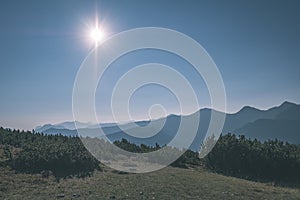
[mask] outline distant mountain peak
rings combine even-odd
[[[297,104],[296,103],[288,102],[290,101],[285,101],[279,106],[297,106]]]
[[[170,114],[166,117],[180,117],[180,115],[172,114]]]
[[[213,109],[211,108],[201,108],[200,111],[211,111]]]
[[[263,111],[259,109],[251,106],[244,106],[244,107],[240,109],[237,113],[243,112],[256,111]]]

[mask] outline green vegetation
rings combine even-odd
[[[56,178],[65,177],[73,175],[80,176],[86,176],[91,174],[95,169],[99,169],[99,163],[84,147],[79,138],[75,137],[68,137],[60,135],[45,135],[37,133],[25,132],[21,132],[17,130],[12,130],[0,128],[0,145],[2,145],[4,156],[1,163],[2,166],[7,165],[18,172],[35,173],[41,173],[46,176],[53,173]]]
[[[92,157],[82,144],[79,138],[59,135],[45,135],[37,133],[6,129],[0,128],[0,199],[45,199],[62,198],[97,199],[200,199],[299,199],[300,193],[299,187],[300,177],[300,150],[299,146],[281,142],[276,140],[262,143],[256,140],[249,140],[242,136],[238,137],[230,134],[221,136],[212,151],[203,159],[199,159],[198,153],[188,150],[170,167],[156,172],[144,174],[132,174],[116,172],[102,165]],[[148,152],[158,150],[160,146],[151,147],[144,145],[136,145],[124,140],[115,142],[116,145],[126,150],[134,152]],[[253,182],[237,178],[223,176],[227,175],[262,181],[266,183]],[[212,137],[204,143],[204,147],[216,142]],[[283,184],[292,185],[295,189],[278,187]],[[60,177],[70,177],[62,179]],[[213,172],[224,174],[222,175]]]
[[[197,166],[201,165],[201,162],[199,158],[199,154],[196,152],[190,150],[186,150],[183,154],[183,150],[179,150],[175,148],[170,148],[166,151],[160,154],[161,157],[168,160],[169,154],[173,153],[176,155],[182,154],[176,161],[171,164],[171,166],[175,167],[186,168],[193,166]],[[129,142],[125,139],[120,140],[122,141],[115,141],[114,144],[119,147],[127,151],[138,153],[145,153],[155,151],[161,148],[157,143],[156,143],[155,147],[144,145],[145,144],[138,145]],[[151,158],[149,159],[152,159],[148,161],[153,162],[161,163],[160,162],[161,159]]]
[[[190,150],[187,151],[171,166],[185,168],[199,166],[204,166],[213,171],[227,175],[253,180],[267,182],[276,182],[276,184],[293,185],[300,186],[300,147],[296,145],[281,142],[277,140],[262,143],[256,140],[247,139],[243,136],[237,137],[231,133],[220,137],[212,151],[203,159],[200,160],[197,153]],[[45,135],[27,131],[28,132],[0,128],[0,144],[3,150],[4,157],[0,163],[1,166],[9,166],[17,172],[34,173],[41,173],[45,176],[52,174],[57,178],[72,176],[78,176],[78,177],[90,175],[95,170],[100,169],[99,163],[85,148],[78,137],[68,137],[60,135]],[[136,145],[124,139],[123,140],[114,142],[114,144],[127,151],[142,153],[154,151],[161,148],[157,143],[155,147],[143,145]],[[216,142],[214,138],[210,138],[204,143],[204,148],[210,146]],[[105,145],[105,142],[100,142],[101,145]],[[154,157],[152,162],[157,162]],[[173,149],[175,152],[180,150]]]
[[[237,137],[231,134],[226,134],[228,135],[221,136],[213,149],[203,160],[206,166],[219,173],[222,173],[227,175],[240,177],[253,180],[264,181],[270,181],[278,183],[287,184],[300,185],[300,147],[296,145],[282,142],[277,140],[269,141],[262,143],[257,140],[253,140],[247,139],[243,136]]]
[[[160,149],[160,147],[157,143],[155,147],[148,146],[143,144],[139,145],[138,145],[131,143],[125,139],[120,140],[122,141],[115,141],[114,144],[119,147],[123,149],[124,150],[131,152],[140,153],[145,153],[155,151],[159,149]]]
[[[257,140],[252,140],[248,139],[243,136],[238,137],[233,134],[226,134],[228,135],[221,136],[217,142],[213,137],[207,139],[203,149],[206,145],[210,149],[211,144],[216,144],[212,150],[207,156],[200,160],[197,152],[195,152],[188,150],[177,160],[171,166],[184,168],[193,167],[201,165],[213,171],[227,175],[258,181],[267,182],[273,182],[277,184],[300,186],[300,147],[296,145],[282,142],[277,140],[269,141],[262,143]],[[139,146],[124,140],[115,142],[116,145],[128,151],[135,152],[148,152],[156,150],[160,148],[157,144],[155,147],[150,147],[143,145]],[[174,151],[180,151],[175,149],[174,149]]]

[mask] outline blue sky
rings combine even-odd
[[[93,24],[97,12],[99,21],[105,28],[109,35],[133,28],[151,26],[170,28],[181,32],[193,38],[203,46],[211,56],[217,65],[223,77],[227,95],[228,112],[235,112],[245,105],[249,105],[264,109],[281,104],[284,100],[300,103],[300,58],[299,54],[300,46],[300,2],[296,1],[47,1],[1,1],[0,6],[0,114],[0,126],[26,129],[30,129],[40,124],[72,120],[72,90],[77,71],[84,59],[92,49],[92,44],[87,37],[87,24]],[[135,52],[119,60],[115,66],[124,69],[130,66],[150,62],[158,62],[171,65],[189,78],[199,97],[199,103],[201,107],[209,106],[209,100],[205,86],[200,77],[196,77],[188,64],[173,55],[164,52],[150,51]],[[145,118],[149,105],[159,102],[165,105],[169,112],[178,112],[175,98],[167,91],[155,86],[148,86],[138,91],[134,96],[135,100],[131,105],[133,115],[137,118]],[[109,115],[105,116],[107,111],[105,96],[100,85],[97,94],[97,111],[108,121],[112,120]],[[116,78],[113,70],[107,74],[107,80],[103,80],[104,88],[109,89]],[[147,98],[155,95],[159,98]],[[123,70],[114,70],[119,72]]]

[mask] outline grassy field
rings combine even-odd
[[[201,168],[191,169],[184,169],[169,167],[162,170],[145,174],[119,174],[105,167],[103,172],[97,171],[93,176],[84,178],[73,178],[61,179],[58,183],[54,177],[42,178],[41,175],[17,174],[13,171],[6,168],[1,168],[0,179],[0,199],[273,199],[300,199],[300,189],[279,187],[268,184],[259,183],[231,177],[228,177],[213,173]]]

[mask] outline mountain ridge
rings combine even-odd
[[[275,138],[292,143],[300,144],[300,116],[300,105],[286,101],[278,106],[275,106],[266,110],[262,110],[249,106],[245,106],[236,113],[226,114],[225,123],[223,129],[222,134],[233,133],[239,135],[244,135],[249,138],[256,138],[262,141]],[[148,138],[135,138],[123,131],[134,131],[138,132],[144,126],[151,122],[146,120],[126,123],[128,124],[105,123],[101,124],[83,123],[79,122],[80,126],[79,128],[82,133],[93,135],[97,135],[97,127],[100,126],[111,142],[112,141],[119,140],[123,138],[135,143],[145,143],[148,145],[153,145],[157,142],[158,144],[163,145],[171,141],[176,134],[182,117],[183,118],[193,117],[196,113],[200,114],[200,119],[198,131],[195,140],[191,146],[192,149],[197,149],[202,143],[209,125],[212,112],[223,113],[210,108],[203,108],[192,114],[185,116],[171,114],[166,117],[154,120],[152,121],[159,122],[165,119],[165,124],[155,136]],[[38,128],[35,132],[42,132],[46,134],[51,134],[60,133],[64,135],[74,136],[78,135],[76,129],[71,130],[65,127],[67,123],[63,122],[55,125],[52,127],[48,124]],[[158,127],[153,127],[153,133],[157,128]],[[68,122],[69,124],[73,122]]]

